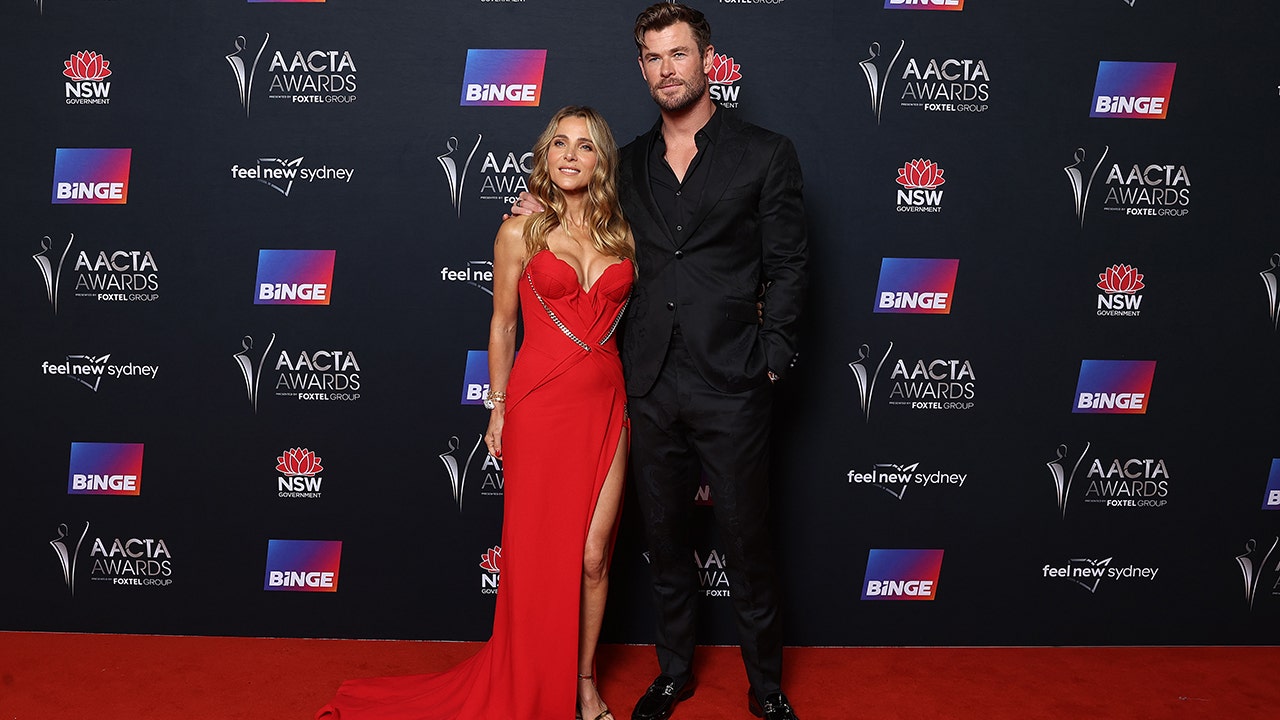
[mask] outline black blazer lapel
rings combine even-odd
[[[697,209],[691,220],[691,231],[687,237],[694,237],[698,228],[728,187],[744,157],[748,146],[748,139],[734,119],[726,113],[720,131],[711,168]],[[721,109],[716,112],[725,112]]]
[[[637,198],[649,216],[649,224],[661,231],[669,243],[674,244],[674,238],[653,196],[649,168],[649,158],[658,133],[661,128],[661,119],[639,141],[632,144],[633,152],[631,159],[631,172]],[[638,219],[629,219],[630,224],[636,225]]]

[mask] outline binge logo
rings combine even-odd
[[[141,475],[144,447],[143,443],[117,443],[73,442],[71,446],[68,486],[68,494],[113,495],[140,496]]]
[[[930,10],[963,11],[964,0],[885,0],[884,9],[903,10]]]
[[[547,50],[493,49],[468,49],[460,106],[539,106]]]
[[[467,355],[461,405],[482,405],[485,393],[489,390],[489,377],[487,351],[469,350]]]
[[[871,549],[869,555],[862,596],[862,600],[935,600],[937,587],[944,551],[939,549]]]
[[[131,149],[104,149],[56,148],[52,201],[53,204],[127,204],[128,183],[131,160]]]
[[[260,249],[254,304],[329,305],[336,250],[272,250]]]
[[[1137,414],[1145,414],[1157,361],[1082,360],[1073,413]]]
[[[337,592],[342,541],[281,540],[271,539],[268,545],[264,591]]]
[[[1274,458],[1272,462],[1262,509],[1269,510],[1280,510],[1280,458]]]
[[[954,259],[904,258],[883,258],[877,291],[876,313],[949,314],[959,260]]]
[[[1177,63],[1145,62],[1123,62],[1101,61],[1098,69],[1090,117],[1157,119],[1162,120],[1166,118]]]

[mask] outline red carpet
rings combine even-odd
[[[1280,648],[1207,648],[789,648],[786,688],[802,720],[869,719],[1031,720],[1064,718],[1074,720],[1259,720],[1280,717]],[[473,652],[473,644],[445,643],[45,634],[0,632],[0,720],[309,720],[345,677],[417,673],[442,668]],[[708,647],[699,649],[699,689],[693,698],[679,706],[672,720],[750,720],[745,705],[745,677],[736,648]],[[651,646],[610,646],[600,649],[601,690],[620,720],[628,720],[633,703],[657,671]]]

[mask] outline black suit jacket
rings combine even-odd
[[[802,196],[802,175],[794,147],[787,138],[737,119],[719,108],[724,117],[702,199],[687,239],[679,245],[665,224],[651,192],[648,156],[661,128],[661,122],[620,150],[619,189],[622,205],[636,242],[638,274],[623,328],[622,352],[628,395],[644,396],[655,382],[667,352],[676,315],[693,362],[706,382],[722,392],[739,392],[766,382],[769,369],[781,376],[795,363],[798,321],[806,283],[807,235]],[[756,302],[764,299],[763,325],[758,322]],[[758,297],[761,286],[767,286],[763,298]]]

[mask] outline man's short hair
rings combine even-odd
[[[644,35],[650,31],[662,30],[681,22],[687,23],[691,27],[699,54],[703,54],[711,43],[711,27],[702,12],[676,2],[659,2],[647,8],[637,16],[634,29],[637,50],[642,53],[644,49]]]

